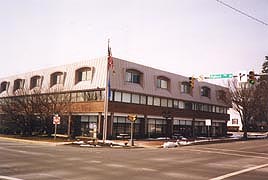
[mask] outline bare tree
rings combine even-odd
[[[16,124],[22,135],[32,135],[33,131],[36,130],[40,133],[45,133],[50,136],[53,131],[53,126],[52,119],[53,115],[57,114],[61,115],[65,114],[69,114],[71,109],[70,106],[71,104],[70,93],[61,93],[57,90],[51,91],[49,90],[45,93],[41,93],[41,89],[37,89],[31,90],[21,89],[17,95],[13,96],[9,96],[2,99],[1,107],[6,116],[8,120],[13,122]]]
[[[53,117],[55,114],[62,115],[66,115],[72,112],[70,107],[71,105],[70,93],[60,93],[58,89],[53,91],[49,91],[45,93],[38,96],[38,101],[39,107],[38,111],[40,119],[42,120],[42,124],[43,130],[44,131],[50,136],[51,136],[53,129],[53,125],[52,121]]]
[[[25,90],[21,90],[19,95],[10,97],[6,97],[2,99],[2,105],[1,103],[2,110],[6,115],[6,116],[9,120],[13,120],[16,124],[22,135],[27,136],[32,135],[32,132],[34,128],[34,117],[37,105],[36,104],[36,98],[35,94],[40,93],[36,91],[29,92],[27,90],[23,89]]]
[[[230,96],[232,103],[232,105],[233,109],[239,113],[242,123],[243,128],[242,128],[244,133],[243,136],[244,139],[247,139],[248,126],[250,121],[252,118],[254,110],[254,96],[255,88],[254,86],[249,84],[250,83],[240,83],[236,80],[234,79],[230,81],[229,82],[228,84],[229,88]]]

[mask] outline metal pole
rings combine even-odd
[[[134,146],[133,133],[133,122],[131,120],[131,146]]]
[[[68,133],[68,138],[71,138],[71,115],[69,113],[68,122],[68,132],[67,135]]]
[[[55,127],[54,136],[54,140],[56,140],[57,127],[57,123],[55,123]]]
[[[110,76],[108,64],[107,62],[107,67],[106,72],[107,70],[106,79],[105,95],[104,104],[104,114],[103,129],[103,143],[105,143],[107,139],[107,129],[108,127],[107,128],[108,122],[108,106],[109,98],[108,100],[109,96],[108,98],[109,92],[109,77],[110,79],[109,75]],[[108,59],[107,60],[108,62]]]

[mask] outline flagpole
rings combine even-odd
[[[109,84],[109,77],[110,79],[109,74],[110,76],[109,69],[109,62],[110,52],[110,48],[109,44],[110,40],[108,38],[108,52],[107,61],[106,66],[107,64],[106,70],[107,74],[106,75],[106,80],[105,91],[104,108],[104,114],[103,131],[103,143],[105,143],[107,139],[107,132],[108,116],[108,100],[109,102],[108,98],[109,92],[108,88]]]

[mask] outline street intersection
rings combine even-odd
[[[51,146],[47,144],[35,144],[24,142],[19,142],[4,140],[0,138],[0,180],[45,180],[49,179],[62,180],[86,180],[91,179],[95,180],[108,179],[148,180],[177,179],[184,180],[219,180],[223,179],[234,180],[266,180],[268,176],[268,139],[259,140],[241,141],[226,143],[201,145],[187,146],[169,149],[159,148],[135,148],[131,149],[127,148],[85,148],[63,145]]]

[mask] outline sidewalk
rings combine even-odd
[[[28,137],[23,138],[23,137],[18,138],[14,136],[12,136],[0,135],[0,139],[11,141],[26,143],[39,144],[47,145],[52,146],[62,145],[69,144],[72,142],[70,141],[61,141],[56,139],[56,141],[53,140],[55,139],[48,139],[50,140],[42,139],[38,138]]]
[[[78,140],[68,141],[67,138],[63,138],[57,137],[56,141],[52,138],[25,137],[10,136],[0,135],[0,139],[19,142],[28,143],[40,144],[52,146],[66,145],[69,144],[79,147],[100,147],[123,148],[161,148],[165,147],[166,148],[182,146],[196,145],[216,143],[220,143],[236,141],[242,140],[243,134],[242,132],[234,132],[232,136],[228,137],[220,138],[209,138],[205,137],[201,138],[201,137],[194,139],[184,139],[180,140],[163,138],[155,139],[134,140],[134,147],[130,146],[130,143],[128,139],[124,140],[107,140],[104,145],[102,140],[99,140],[94,143],[91,141],[83,140],[85,141]],[[248,133],[248,139],[262,139],[267,138],[268,134],[267,132],[265,133]]]

